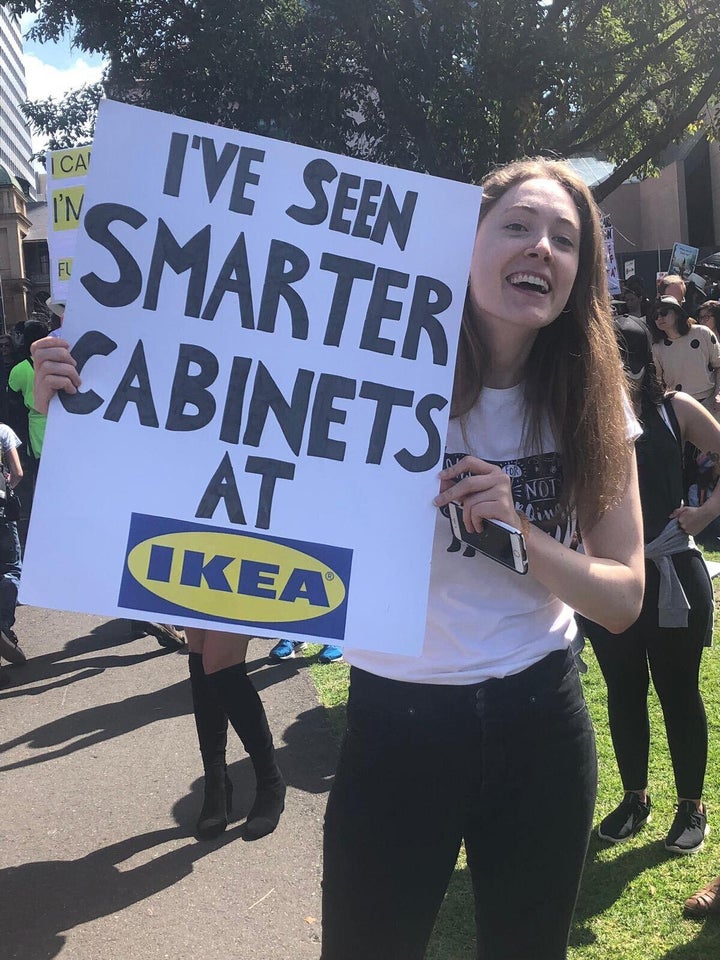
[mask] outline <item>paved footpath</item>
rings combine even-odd
[[[256,842],[243,842],[239,831],[252,799],[250,764],[234,734],[229,736],[228,763],[235,786],[234,821],[219,840],[198,843],[191,834],[201,802],[202,773],[190,705],[186,655],[161,649],[153,637],[131,640],[127,622],[21,606],[16,629],[29,660],[25,667],[2,667],[11,684],[0,690],[0,953],[2,960],[157,960],[317,960],[320,952],[320,876],[322,819],[337,752],[303,659],[272,665],[266,659],[270,641],[254,640],[247,663],[265,704],[289,789],[285,814],[275,834]]]

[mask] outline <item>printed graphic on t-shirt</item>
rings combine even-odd
[[[562,492],[563,479],[562,460],[560,454],[553,452],[505,461],[486,461],[500,467],[510,477],[515,509],[525,514],[533,524],[563,544],[570,541],[572,534],[572,525],[567,512],[563,510],[560,503]],[[468,454],[462,453],[450,453],[446,451],[444,458],[444,467],[452,466]],[[447,552],[458,552],[463,545],[454,535],[450,527],[451,542]],[[476,551],[472,547],[466,546],[462,556],[474,556]],[[445,506],[441,511],[449,520],[449,511]]]

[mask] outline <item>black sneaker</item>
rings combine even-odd
[[[639,794],[628,791],[619,806],[603,819],[598,828],[598,836],[603,840],[613,843],[620,843],[629,839],[639,832],[646,822],[651,821],[651,800],[648,794],[647,802],[643,802]]]
[[[665,840],[665,849],[676,854],[691,854],[697,852],[703,847],[705,838],[709,832],[709,827],[707,823],[707,812],[705,806],[699,811],[692,800],[683,800],[678,803],[674,820]]]
[[[0,627],[0,656],[13,664],[20,664],[25,663],[27,658],[23,651],[19,646],[18,639],[13,630],[7,627]]]

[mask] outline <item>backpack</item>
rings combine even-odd
[[[10,485],[4,468],[0,462],[0,519],[7,521],[15,521],[19,519],[20,513],[20,506],[19,499]]]

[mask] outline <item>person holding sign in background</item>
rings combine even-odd
[[[597,772],[593,732],[570,647],[575,632],[573,608],[593,616],[615,633],[626,629],[639,615],[644,581],[640,511],[631,441],[637,425],[623,401],[623,377],[607,300],[602,238],[596,207],[585,184],[563,163],[540,160],[515,163],[490,175],[485,182],[458,357],[453,406],[440,485],[425,643],[420,657],[398,656],[344,648],[351,667],[348,728],[326,814],[322,960],[421,960],[464,839],[475,895],[478,953],[484,960],[559,960],[566,957],[568,935],[593,818]],[[461,543],[453,534],[447,511],[457,502],[470,540],[492,519],[522,530],[530,571],[523,577]],[[569,549],[577,514],[583,532],[586,554]]]
[[[243,829],[245,840],[256,840],[274,831],[284,808],[285,782],[275,760],[273,740],[262,702],[247,672],[245,661],[250,637],[216,630],[185,627],[185,633],[189,650],[189,667],[193,707],[204,772],[204,801],[196,826],[197,837],[211,840],[225,831],[232,804],[233,785],[227,773],[226,752],[228,721],[249,753],[257,779],[256,795]],[[74,394],[81,383],[66,340],[48,337],[35,343],[32,348],[35,361],[35,407],[46,414],[51,396],[59,390]]]

